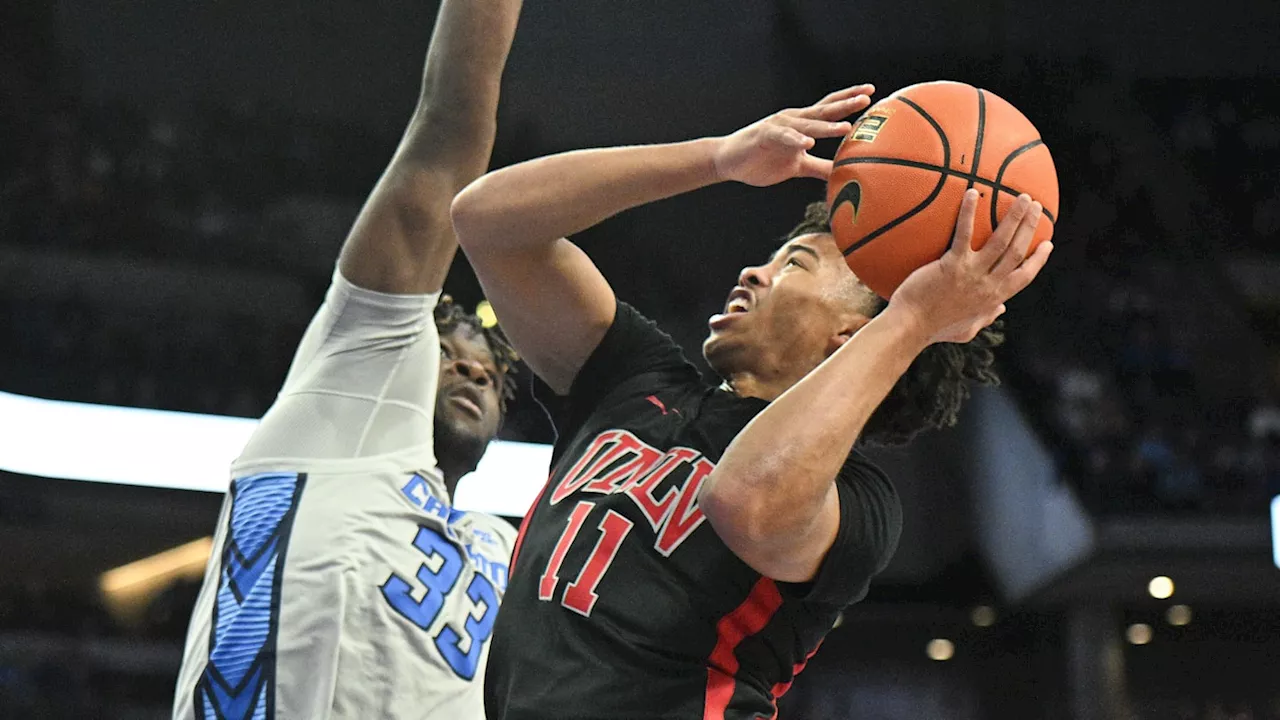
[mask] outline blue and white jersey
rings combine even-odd
[[[506,581],[516,530],[499,517],[454,511],[436,464],[432,430],[440,350],[432,313],[439,295],[389,295],[356,288],[336,273],[326,299],[303,338],[281,393],[231,469],[232,483],[222,510],[211,557],[189,629],[175,700],[174,719],[434,718],[463,720],[483,718],[482,681],[490,637]]]

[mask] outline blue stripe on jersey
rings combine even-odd
[[[280,584],[287,546],[297,505],[306,480],[305,475],[272,473],[239,478],[231,485],[232,501],[229,526],[221,556],[221,570],[207,665],[196,687],[195,709],[205,718],[223,720],[271,720],[274,716],[275,672],[275,639],[278,626]]]

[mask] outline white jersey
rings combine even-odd
[[[436,464],[433,443],[433,413],[441,349],[432,313],[439,295],[390,295],[357,288],[336,273],[326,299],[303,338],[281,393],[231,469],[232,483],[220,517],[214,547],[188,633],[175,699],[174,720],[217,719],[433,718],[461,720],[483,719],[482,675],[516,532],[502,518],[453,510]]]

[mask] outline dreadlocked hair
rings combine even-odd
[[[506,338],[498,325],[486,326],[476,314],[468,312],[453,300],[451,296],[446,294],[441,296],[434,310],[434,319],[438,332],[442,335],[450,333],[463,325],[485,338],[498,370],[502,375],[502,385],[499,389],[500,407],[505,411],[507,402],[514,398],[516,383],[515,379],[516,367],[519,356]]]
[[[923,431],[955,426],[963,403],[969,398],[973,385],[999,385],[999,378],[994,368],[994,348],[1004,342],[1003,322],[999,320],[982,330],[969,343],[933,343],[921,352],[868,420],[859,439],[860,444],[886,446],[903,445]],[[787,236],[787,240],[803,235],[831,232],[829,209],[823,201],[807,205],[803,220]],[[873,305],[865,312],[873,318],[888,306],[888,301],[873,295]]]

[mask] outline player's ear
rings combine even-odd
[[[849,311],[842,319],[835,332],[829,337],[825,355],[829,356],[841,347],[863,327],[870,322],[871,318],[859,312]]]

